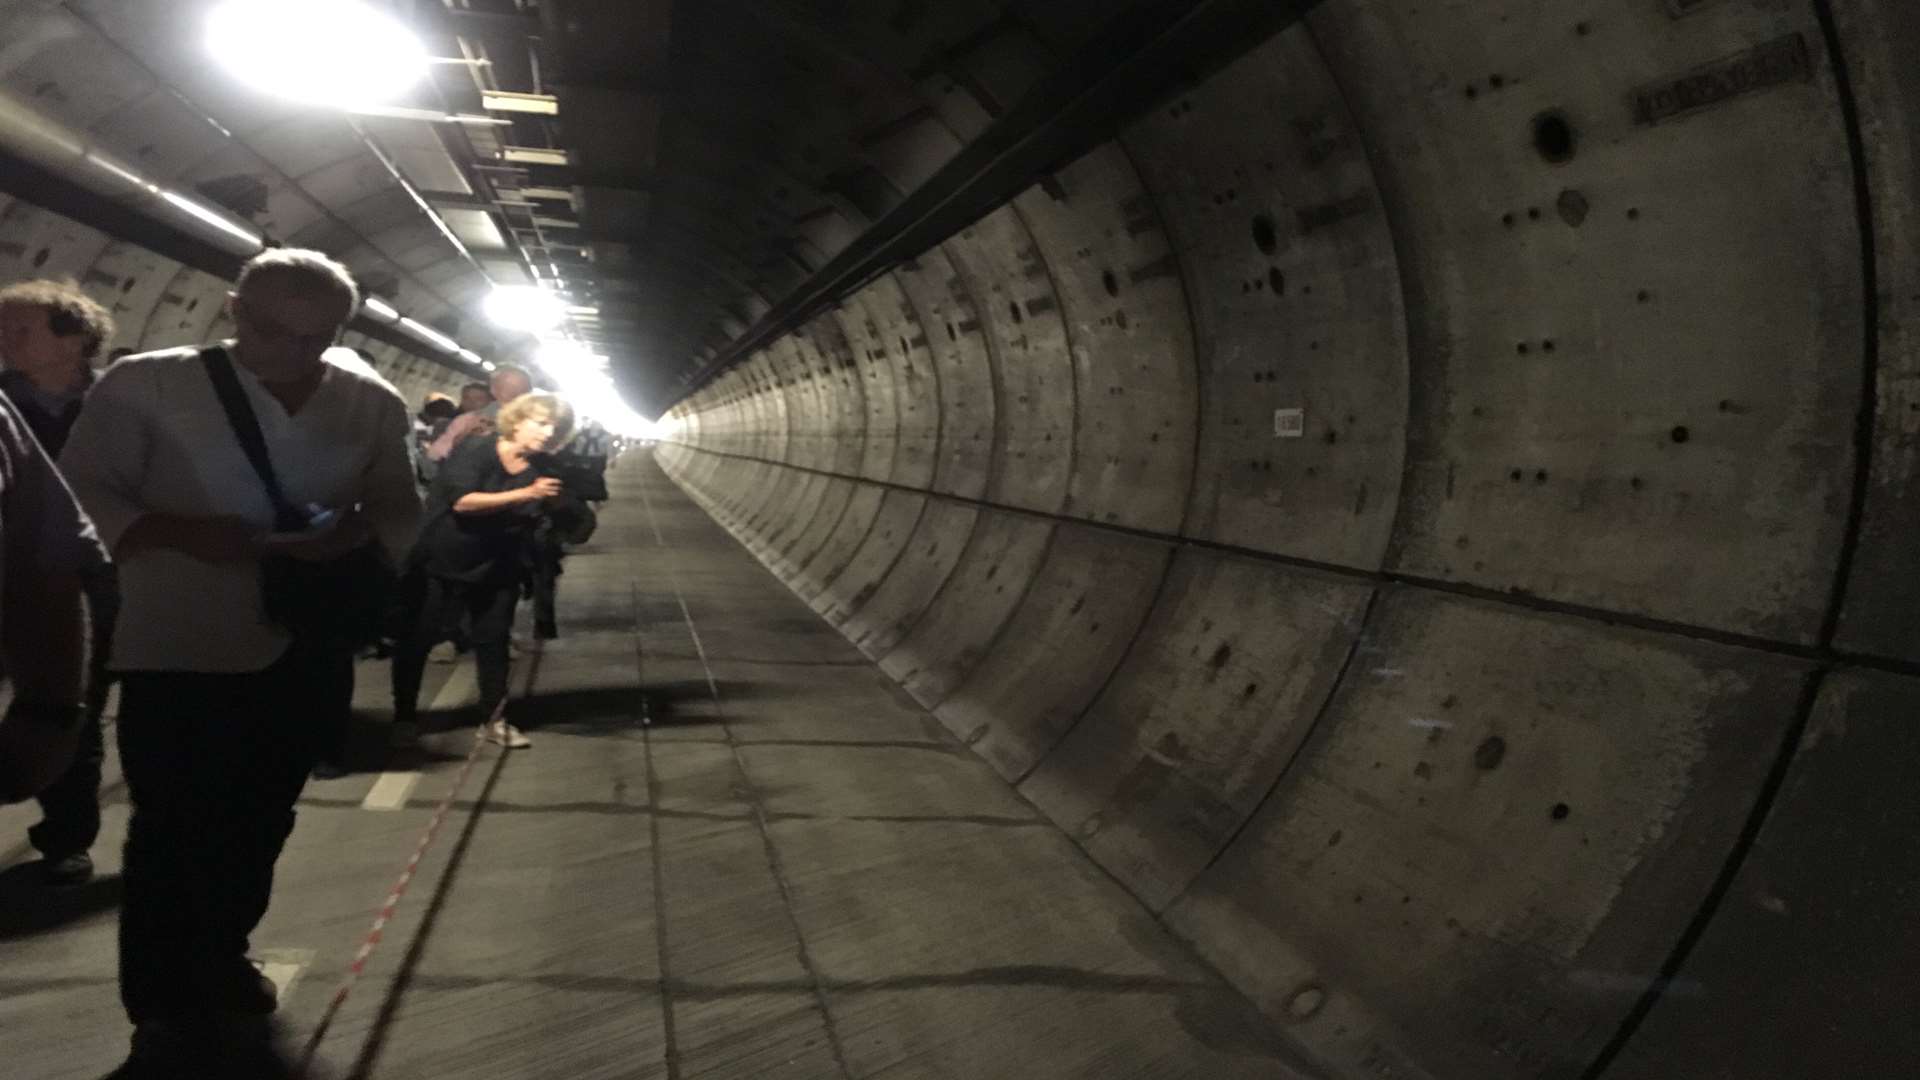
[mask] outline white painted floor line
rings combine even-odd
[[[264,950],[259,954],[262,973],[276,985],[279,1000],[283,1003],[289,1000],[293,988],[301,975],[311,964],[315,954],[313,950]]]
[[[421,774],[417,771],[382,773],[362,802],[362,809],[374,811],[397,811],[405,808],[412,792],[419,781]]]
[[[449,711],[478,701],[477,673],[472,658],[463,656],[448,674],[447,678],[428,707],[432,711]]]

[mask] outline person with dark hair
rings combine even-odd
[[[365,561],[407,551],[421,511],[407,452],[409,421],[404,401],[383,379],[328,355],[359,299],[349,271],[318,252],[274,248],[248,262],[229,301],[236,338],[213,345],[131,357],[109,369],[94,386],[61,460],[70,480],[120,565],[124,615],[113,645],[112,666],[121,675],[120,756],[132,804],[124,862],[120,944],[120,996],[136,1028],[126,1076],[214,1076],[255,1049],[233,1042],[233,1019],[272,1014],[278,991],[247,958],[249,936],[269,906],[275,863],[295,823],[294,806],[350,693],[354,647],[325,616],[361,599]],[[307,586],[317,580],[338,588],[331,601]]]
[[[499,410],[496,437],[468,439],[445,461],[429,498],[428,521],[408,562],[408,574],[402,586],[404,614],[392,668],[396,726],[404,733],[415,728],[419,694],[428,648],[452,635],[464,618],[477,663],[485,737],[507,748],[523,748],[531,744],[516,727],[494,713],[507,697],[510,634],[517,602],[530,581],[537,551],[536,534],[549,503],[564,496],[562,481],[543,475],[533,459],[548,448],[563,445],[573,432],[572,407],[555,395],[533,391],[516,398]]]
[[[0,288],[0,384],[49,456],[59,456],[81,411],[84,395],[95,379],[93,365],[116,330],[110,313],[72,283],[41,279]],[[29,830],[29,840],[41,854],[40,873],[47,885],[69,886],[88,882],[94,871],[90,851],[100,832],[99,786],[105,753],[103,721],[111,683],[106,665],[118,601],[113,569],[104,554],[82,569],[91,627],[91,663],[85,713],[72,763],[59,780],[38,794],[43,819]]]
[[[443,393],[435,392],[429,394],[417,416],[422,422],[429,425],[436,425],[443,421],[449,422],[460,413],[460,408],[454,399]]]

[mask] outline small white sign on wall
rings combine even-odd
[[[1273,420],[1274,438],[1298,438],[1304,436],[1304,408],[1284,408],[1275,410]]]

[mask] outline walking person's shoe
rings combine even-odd
[[[429,650],[428,657],[429,662],[435,664],[454,664],[458,659],[458,650],[455,644],[449,641],[443,641],[435,645]]]
[[[390,749],[412,749],[418,744],[419,730],[417,721],[396,719],[391,726],[388,740]]]
[[[532,746],[532,742],[513,725],[503,719],[487,723],[483,728],[483,737],[487,740],[508,749],[523,749]]]
[[[55,887],[71,887],[85,884],[93,878],[96,869],[89,854],[85,851],[56,857],[50,855],[43,858],[40,864],[40,874],[44,884]]]

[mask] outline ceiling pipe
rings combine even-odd
[[[85,132],[77,131],[41,113],[10,94],[0,96],[0,189],[47,209],[58,212],[213,275],[232,280],[243,263],[274,242],[244,220],[205,200],[152,181]],[[384,301],[370,296],[350,326],[356,330],[469,375],[483,370],[478,357],[441,334],[403,316]]]

